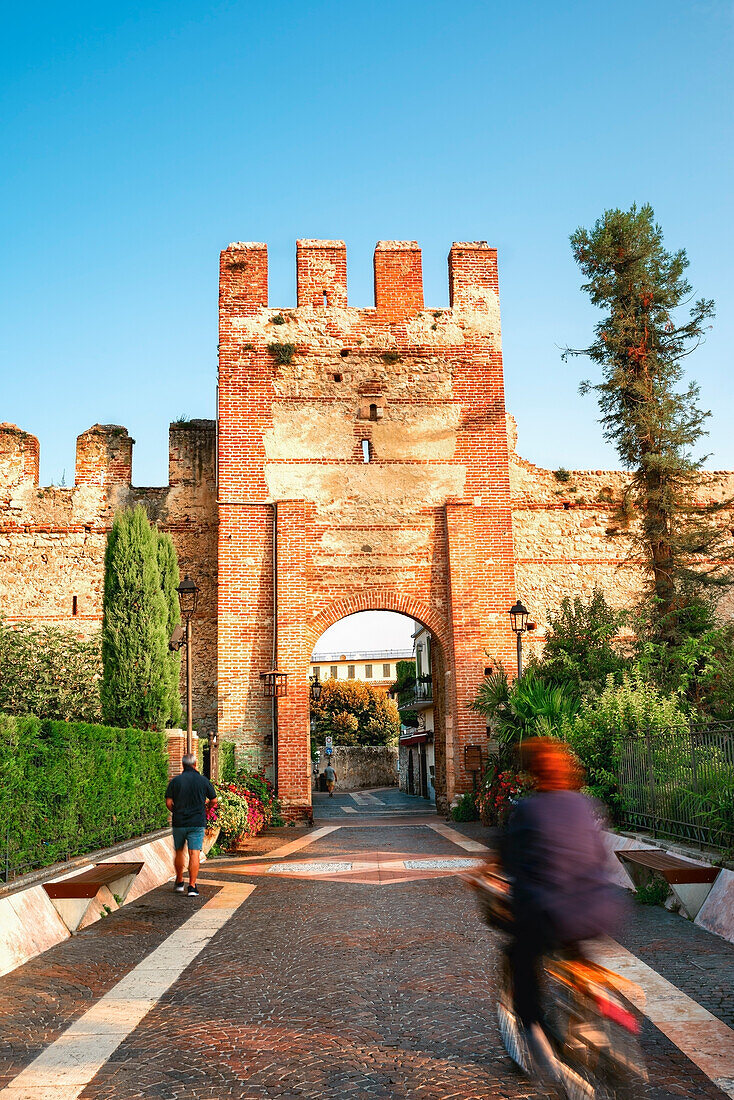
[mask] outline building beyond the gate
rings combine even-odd
[[[375,306],[358,309],[347,302],[345,245],[339,241],[304,241],[297,244],[297,306],[289,308],[268,305],[266,245],[232,244],[221,255],[218,432],[212,420],[171,424],[168,487],[132,487],[132,438],[118,425],[96,425],[78,438],[74,487],[38,487],[39,441],[13,425],[0,425],[0,611],[11,622],[23,620],[94,630],[100,625],[104,542],[116,507],[142,501],[153,520],[174,537],[182,566],[203,589],[195,627],[195,723],[237,742],[239,758],[276,768],[279,789],[289,816],[308,815],[310,803],[308,680],[311,654],[320,635],[341,617],[360,610],[399,610],[426,626],[433,639],[436,792],[439,806],[470,785],[463,766],[465,746],[487,742],[483,721],[467,708],[491,654],[512,666],[514,648],[507,611],[519,595],[539,624],[538,645],[547,615],[566,594],[588,593],[599,583],[615,604],[631,601],[641,579],[616,516],[625,476],[615,471],[545,471],[516,456],[514,423],[505,415],[496,251],[482,242],[455,244],[449,255],[449,309],[424,307],[420,252],[415,242],[381,242],[374,253]],[[262,674],[276,666],[288,675],[288,693],[275,704],[264,696]],[[734,479],[730,475],[708,494],[731,495]]]

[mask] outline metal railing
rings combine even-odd
[[[166,821],[165,814],[157,818],[141,817],[120,822],[113,820],[98,823],[93,830],[70,832],[50,827],[44,838],[30,843],[25,840],[20,830],[13,831],[8,823],[0,834],[0,886],[8,885],[18,878],[31,872],[85,855],[91,852],[105,849],[123,841],[133,840],[165,827]]]
[[[412,686],[399,694],[399,710],[409,710],[417,704],[433,702],[433,688],[431,675],[424,675],[417,678]]]
[[[690,730],[657,730],[629,737],[622,745],[618,771],[622,823],[632,828],[698,845],[727,849],[734,847],[734,729],[730,724]]]

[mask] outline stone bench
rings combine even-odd
[[[670,854],[654,849],[630,849],[616,851],[617,856],[636,888],[646,885],[656,876],[662,877],[668,884],[680,906],[691,920],[695,920],[714,883],[720,872],[720,868],[693,863]]]
[[[101,863],[69,877],[43,884],[43,888],[70,932],[75,934],[102,891],[108,900],[99,899],[101,907],[110,909],[123,903],[134,880],[144,866],[144,862],[111,862]]]

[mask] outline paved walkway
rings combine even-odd
[[[477,922],[473,902],[456,876],[468,860],[482,855],[479,827],[451,827],[435,817],[401,817],[400,799],[374,791],[384,806],[349,814],[327,805],[313,830],[284,830],[255,842],[251,856],[209,862],[204,869],[201,899],[191,900],[162,887],[0,980],[0,1100],[85,1100],[273,1098],[335,1100],[364,1097],[480,1100],[487,1097],[530,1098],[538,1094],[511,1068],[498,1037],[494,1008],[499,939]],[[636,908],[616,951],[620,965],[637,967],[652,994],[648,1010],[659,1026],[647,1022],[642,1036],[651,1076],[645,1095],[653,1100],[734,1097],[734,1081],[714,1084],[716,1057],[732,1047],[731,990],[734,948],[663,910]],[[699,967],[692,979],[681,958]]]

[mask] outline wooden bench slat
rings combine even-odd
[[[93,898],[102,886],[126,876],[138,874],[144,865],[143,862],[118,863],[101,863],[78,874],[58,882],[45,883],[44,888],[50,898]]]
[[[618,850],[616,854],[621,863],[628,861],[651,870],[658,871],[666,880],[670,884],[680,884],[700,882],[705,883],[715,881],[721,869],[690,863],[673,855],[657,850],[632,850]]]

